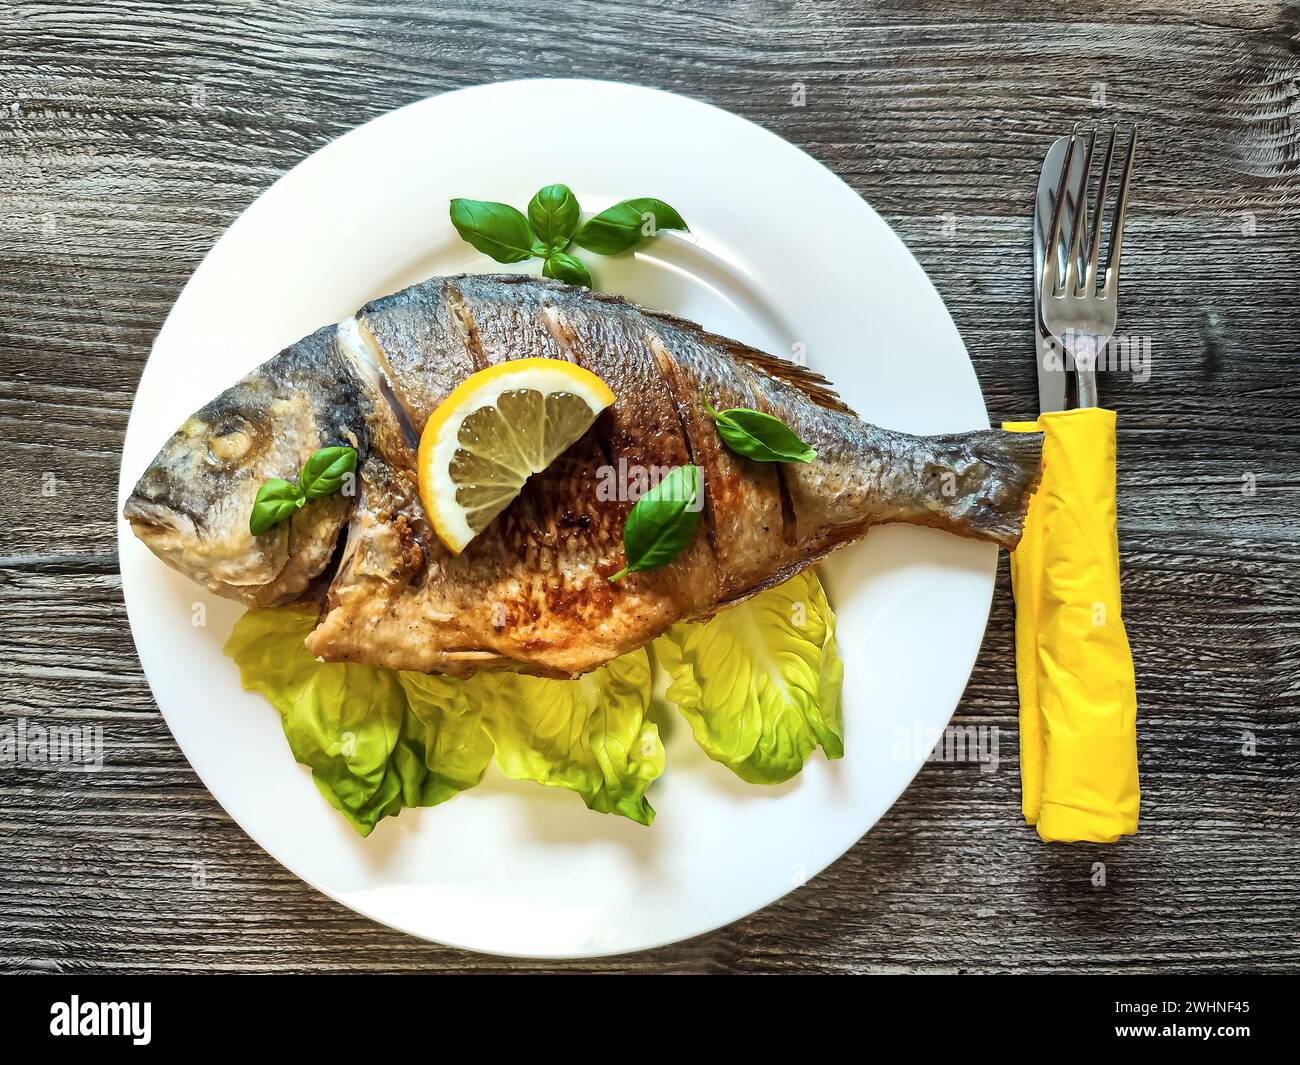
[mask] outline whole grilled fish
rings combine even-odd
[[[575,676],[646,643],[678,620],[707,616],[786,579],[882,522],[908,522],[1014,547],[1039,476],[1041,437],[990,430],[921,438],[859,421],[819,375],[666,314],[645,310],[617,297],[521,275],[477,275],[433,279],[367,304],[354,319],[319,330],[279,353],[185,421],[139,480],[123,511],[136,533],[160,558],[217,594],[258,606],[316,601],[322,617],[306,643],[315,656],[417,671],[464,674],[486,667],[553,676]],[[596,373],[617,396],[588,433],[541,474],[457,557],[434,536],[419,500],[414,460],[419,431],[438,404],[472,372],[522,356],[568,359]],[[621,532],[633,501],[609,486],[693,461],[704,471],[704,512],[689,545],[667,567],[607,581],[625,562]],[[257,488],[269,477],[292,479],[315,449],[343,443],[359,450],[356,491],[313,502],[267,533],[251,535],[248,520]],[[728,451],[700,405],[703,390],[716,408],[749,407],[777,415],[817,451],[811,464],[761,464]]]

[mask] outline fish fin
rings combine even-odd
[[[707,331],[697,323],[662,312],[638,308],[648,318],[672,325],[690,333],[700,343],[726,352],[728,356],[748,365],[766,375],[798,389],[815,403],[824,408],[856,417],[856,413],[841,398],[830,381],[810,368],[764,352],[727,337]]]
[[[1040,485],[1043,434],[1032,432],[1009,432],[997,429],[989,429],[955,436],[930,438],[935,445],[948,442],[971,450],[984,463],[988,473],[981,506],[968,508],[959,527],[952,529],[960,534],[996,543],[1009,551],[1014,550],[1021,538],[1030,500]]]
[[[733,355],[762,372],[799,389],[814,402],[825,408],[856,417],[856,413],[845,403],[828,380],[811,369],[765,353],[740,345],[733,341],[727,341]],[[725,339],[710,334],[710,339],[716,344]]]

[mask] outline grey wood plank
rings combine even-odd
[[[0,765],[0,969],[19,971],[720,971],[1295,971],[1300,890],[1300,607],[1300,463],[1294,322],[1300,294],[1299,16],[1293,6],[1232,0],[1207,11],[1151,0],[1085,4],[752,0],[724,5],[578,0],[558,7],[538,0],[230,3],[105,0],[87,4],[9,3],[0,14],[0,422],[8,478],[0,498],[0,661],[6,718],[103,725],[107,763],[97,774]],[[226,817],[189,768],[153,705],[129,639],[116,569],[114,499],[120,443],[144,358],[178,290],[223,229],[282,172],[349,127],[424,95],[486,80],[555,75],[637,80],[711,101],[772,128],[838,172],[894,226],[937,284],[967,340],[994,421],[1032,412],[1028,199],[1045,142],[1078,119],[1138,121],[1143,137],[1125,258],[1123,328],[1151,342],[1151,377],[1105,374],[1102,397],[1121,411],[1119,476],[1125,607],[1138,670],[1144,804],[1142,834],[1115,847],[1046,847],[1018,821],[1012,614],[1004,559],[988,633],[956,720],[1000,728],[1000,768],[931,763],[879,825],[840,861],[777,905],[713,935],[638,956],[574,966],[495,960],[424,944],[382,928],[317,895],[269,858]],[[1092,885],[1096,861],[1106,863],[1106,886]]]

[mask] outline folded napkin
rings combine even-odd
[[[1043,414],[1036,422],[1005,423],[1004,430],[1044,432],[1043,481],[1030,505],[1021,542],[1010,558],[1016,610],[1016,654],[1020,707],[1020,737],[1023,813],[1045,841],[1111,842],[1137,831],[1139,804],[1136,734],[1136,688],[1131,654],[1121,615],[1115,499],[1115,413],[1095,407]]]

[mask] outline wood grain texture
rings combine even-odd
[[[1294,326],[1300,293],[1300,10],[1235,0],[1204,8],[1151,0],[1105,3],[748,0],[724,4],[575,0],[181,3],[114,0],[76,4],[8,2],[0,13],[0,428],[7,479],[0,497],[0,714],[33,722],[102,724],[107,764],[98,774],[0,765],[0,970],[15,971],[969,971],[1294,971],[1300,961],[1300,712],[1300,359]],[[1123,329],[1152,339],[1151,379],[1104,375],[1102,398],[1120,410],[1120,518],[1126,612],[1138,670],[1144,803],[1141,835],[1114,847],[1047,847],[1019,822],[1011,602],[1004,558],[991,624],[957,721],[1001,728],[1001,769],[931,763],[879,825],[838,863],[778,904],[713,935],[641,955],[574,966],[502,961],[426,945],[373,924],[320,896],[275,863],[226,817],[189,768],[154,706],[131,645],[116,568],[114,494],[121,439],[143,361],[178,290],[225,227],[279,175],[338,134],[399,104],[469,83],[537,75],[591,76],[653,84],[728,107],[802,146],[868,198],[907,242],[944,296],[970,348],[994,421],[1032,412],[1028,203],[1045,143],[1081,117],[1140,122],[1143,140],[1125,251]],[[1106,886],[1092,886],[1095,861],[1106,862]]]

